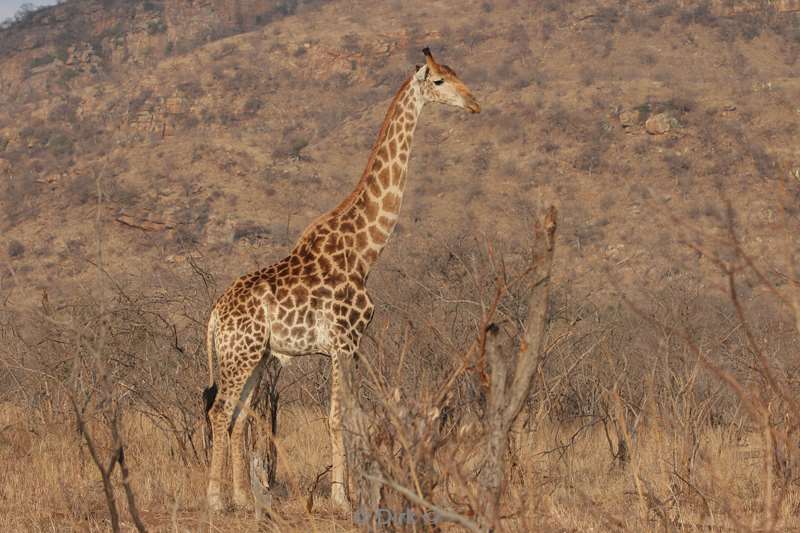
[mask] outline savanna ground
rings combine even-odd
[[[241,4],[220,2],[210,20],[170,2],[70,2],[25,16],[0,33],[1,338],[0,527],[13,531],[108,530],[111,522],[101,476],[91,456],[87,435],[105,465],[112,464],[115,422],[141,520],[151,530],[234,531],[256,528],[245,511],[210,517],[205,507],[206,460],[200,392],[207,381],[203,334],[212,301],[237,274],[281,258],[304,225],[347,193],[360,172],[389,99],[428,44],[476,93],[485,111],[472,118],[444,109],[426,110],[416,138],[400,225],[370,280],[378,312],[360,351],[408,404],[421,411],[459,364],[478,333],[499,273],[524,269],[533,221],[549,202],[560,206],[559,230],[548,313],[547,350],[512,438],[501,525],[511,531],[798,531],[798,386],[800,145],[798,141],[800,19],[789,2],[679,2],[657,0],[636,2],[411,2],[279,2],[220,29],[207,22]],[[327,450],[327,361],[310,357],[282,371],[275,520],[284,531],[355,530],[353,519],[328,506]],[[474,481],[488,391],[480,374],[462,374],[452,402],[453,437],[429,459],[438,481],[428,494],[435,504],[472,517],[482,502]],[[526,307],[513,293],[504,299],[494,320],[518,325]],[[111,484],[124,529],[133,529],[117,462]],[[368,380],[362,399],[380,406],[382,391]],[[645,123],[661,114],[667,130],[650,134]]]

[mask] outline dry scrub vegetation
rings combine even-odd
[[[310,358],[284,370],[278,388],[282,406],[274,443],[278,458],[277,482],[270,485],[271,507],[259,527],[286,531],[374,529],[450,529],[528,531],[650,530],[679,531],[783,531],[799,527],[797,346],[800,317],[796,301],[787,301],[739,244],[734,213],[727,211],[728,233],[703,249],[699,236],[687,244],[714,259],[720,269],[718,297],[712,299],[667,286],[662,293],[620,300],[602,309],[572,299],[565,287],[551,287],[552,242],[539,224],[532,252],[507,263],[508,252],[486,245],[451,253],[450,280],[440,280],[434,313],[404,301],[414,320],[376,319],[351,386],[348,456],[356,514],[350,517],[328,507],[325,362]],[[0,458],[6,469],[1,483],[3,528],[10,530],[123,529],[236,531],[258,527],[246,511],[211,516],[205,507],[206,453],[199,390],[204,380],[203,319],[215,290],[214,278],[194,263],[186,276],[160,281],[165,288],[143,293],[118,284],[102,270],[102,253],[97,253],[98,279],[84,299],[64,304],[43,295],[40,308],[30,315],[5,308],[2,317],[4,383]],[[416,512],[416,521],[390,524],[375,509]],[[745,306],[741,292],[763,289],[764,298]]]

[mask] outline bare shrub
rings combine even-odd
[[[193,80],[178,83],[178,89],[192,99],[196,99],[200,98],[205,95],[205,91],[202,86],[200,82]]]
[[[604,31],[613,33],[621,18],[618,10],[613,7],[601,7],[591,17],[592,22]]]
[[[477,149],[473,158],[473,163],[476,174],[480,175],[486,173],[496,156],[494,145],[488,141],[482,141]]]
[[[759,176],[764,178],[769,177],[773,177],[778,167],[775,158],[766,151],[762,146],[751,144],[750,149],[750,153]]]
[[[56,105],[48,114],[48,120],[54,122],[63,122],[67,124],[73,124],[77,119],[77,110],[80,103],[79,99],[67,99],[66,101]]]
[[[18,240],[12,239],[9,243],[7,247],[7,253],[9,257],[13,258],[17,258],[22,256],[25,252],[25,246],[20,242]]]
[[[360,38],[357,34],[349,33],[341,37],[341,45],[342,49],[351,54],[359,53],[362,46],[360,42]]]
[[[145,108],[146,105],[153,95],[153,91],[150,89],[144,89],[135,97],[130,100],[128,106],[128,114],[134,115]]]
[[[246,113],[250,115],[257,113],[262,107],[263,103],[261,99],[257,97],[250,97],[245,103],[243,110]]]
[[[271,230],[265,226],[253,223],[246,223],[235,226],[233,237],[233,241],[248,240],[255,240],[267,237],[271,234]]]
[[[592,85],[595,81],[596,75],[593,69],[587,66],[582,66],[579,75],[582,84],[587,87]]]
[[[39,210],[36,202],[35,202],[37,187],[33,179],[24,175],[18,176],[13,179],[5,179],[2,188],[4,203],[4,218],[7,225],[15,225],[38,214]]]
[[[81,173],[73,178],[67,186],[66,191],[72,200],[76,202],[80,205],[83,205],[96,198],[96,187],[94,178],[89,173]]]
[[[713,14],[710,6],[710,2],[706,1],[703,1],[696,4],[688,6],[681,11],[678,16],[678,22],[685,25],[696,24],[712,27],[716,26],[718,22],[717,17]]]
[[[286,137],[284,141],[274,150],[272,154],[273,158],[291,158],[298,159],[302,158],[302,150],[309,145],[310,139],[302,132],[293,132],[290,136]]]
[[[686,157],[678,154],[668,153],[663,156],[663,159],[667,165],[670,175],[679,177],[684,176],[688,173],[691,168],[691,161]]]
[[[46,147],[56,157],[62,157],[70,155],[74,152],[74,141],[68,133],[61,131],[52,132],[48,137]]]

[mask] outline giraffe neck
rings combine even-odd
[[[380,255],[396,225],[404,193],[412,140],[424,102],[420,89],[413,76],[403,84],[390,105],[365,169],[360,180],[351,194],[334,209],[310,225],[298,242],[293,252],[303,256],[307,251],[322,248],[316,242],[325,239],[324,251],[335,257],[342,257],[347,270],[358,269],[364,277]]]
[[[401,87],[388,110],[384,122],[365,169],[362,178],[353,193],[354,201],[344,213],[355,220],[366,219],[366,241],[356,242],[357,251],[369,266],[373,264],[385,246],[397,223],[404,193],[413,137],[424,102],[419,88],[412,77]]]

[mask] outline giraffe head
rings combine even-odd
[[[426,58],[426,65],[417,68],[415,79],[421,88],[423,97],[426,102],[435,102],[460,107],[474,113],[480,112],[480,106],[474,96],[451,68],[446,65],[437,63],[433,57],[430,49],[426,47],[423,51]]]

